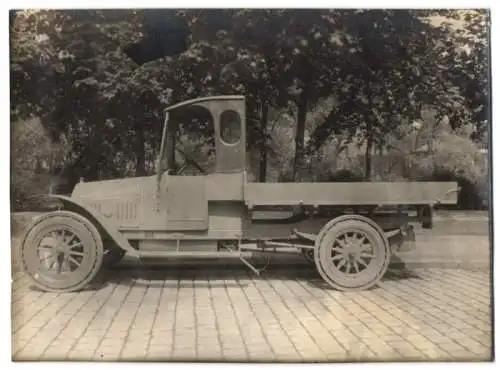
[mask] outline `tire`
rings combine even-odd
[[[332,287],[341,291],[354,291],[367,290],[378,284],[380,280],[386,272],[389,264],[391,255],[389,243],[380,229],[373,221],[365,217],[356,215],[345,215],[330,221],[321,231],[317,239],[314,257],[317,269],[323,279]]]
[[[94,225],[86,219],[78,214],[65,211],[58,211],[48,214],[35,221],[27,230],[21,244],[21,261],[23,270],[39,289],[50,292],[74,292],[82,289],[96,276],[103,263],[103,244],[98,231]],[[41,260],[42,254],[46,257]]]

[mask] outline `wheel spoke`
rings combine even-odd
[[[77,242],[79,243],[76,243],[72,245],[69,246],[70,250],[74,248],[81,247],[83,247],[83,244],[81,242]]]
[[[50,258],[54,257],[55,253],[56,254],[53,248],[51,247],[46,246],[42,247],[38,247],[38,251],[41,252],[45,252],[45,258],[42,258],[42,261],[45,261],[49,259]],[[39,257],[41,257],[43,255],[39,253]]]
[[[370,243],[366,244],[361,244],[359,248],[361,250],[359,251],[364,251],[371,250],[372,248]]]
[[[368,264],[363,260],[361,259],[363,258],[359,258],[358,257],[357,262],[362,265],[366,268],[368,267]]]
[[[345,236],[344,235],[344,239],[338,239],[339,243],[340,244],[342,248],[347,248],[349,244],[348,240],[346,239],[349,237]]]
[[[77,260],[70,256],[68,256],[68,261],[73,263],[74,264],[78,267],[80,267],[81,263],[77,261]]]
[[[74,246],[70,244],[72,243],[71,242],[77,237],[75,234],[71,234],[73,235],[68,239],[65,239],[64,244],[68,247],[72,248]]]
[[[361,238],[358,239],[358,246],[361,248],[363,248],[364,245],[366,245],[365,242],[368,241],[366,235],[361,235]],[[370,244],[367,245],[370,246]]]
[[[82,252],[71,251],[73,250],[69,251],[69,255],[80,256],[82,257],[86,254]]]
[[[46,257],[39,260],[40,263],[43,264],[48,262],[53,261],[53,255],[50,255]],[[53,262],[52,263],[53,265]]]
[[[62,261],[59,261],[58,259],[60,258],[57,258],[57,272],[59,274],[61,274],[62,270]]]
[[[71,271],[71,267],[70,266],[67,258],[64,258],[61,263],[62,269],[62,271],[66,272]]]
[[[348,273],[350,273],[352,267],[351,262],[347,262],[346,268],[345,272]]]
[[[375,257],[374,254],[366,253],[362,253],[361,252],[360,257],[367,258],[373,258]]]
[[[40,250],[51,251],[49,252],[53,253],[53,249],[55,249],[51,246],[47,245],[38,245],[37,249]]]
[[[331,260],[334,261],[338,260],[343,258],[343,255],[339,254],[333,257],[332,258]]]
[[[55,242],[57,244],[59,244],[60,239],[59,236],[56,231],[52,231],[51,233],[50,231],[50,234],[52,238]]]
[[[339,270],[346,264],[346,260],[344,259],[337,265],[337,269],[339,269]]]
[[[359,273],[360,272],[359,267],[359,265],[357,261],[355,261],[353,262],[354,268],[356,273]]]
[[[60,255],[61,254],[57,253],[54,255],[54,259],[52,263],[49,268],[50,271],[60,273],[61,264]]]

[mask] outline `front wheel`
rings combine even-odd
[[[71,292],[79,290],[86,286],[97,274],[103,262],[103,246],[99,233],[92,223],[74,212],[58,211],[47,215],[38,220],[30,227],[25,235],[21,244],[21,261],[23,269],[36,286],[44,291],[57,292]]]
[[[386,272],[390,261],[390,247],[385,237],[374,222],[367,218],[360,216],[351,215],[338,217],[327,224],[318,236],[314,257],[318,271],[322,277],[329,285],[338,290],[347,291],[365,290],[375,286]]]

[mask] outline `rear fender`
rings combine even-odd
[[[93,223],[100,233],[103,239],[107,238],[113,240],[117,246],[121,248],[131,255],[137,257],[138,253],[136,249],[134,249],[128,241],[117,229],[112,222],[99,213],[86,206],[77,200],[66,196],[58,195],[45,195],[37,198],[41,199],[52,200],[58,200],[62,203],[65,210],[71,211],[80,215]]]

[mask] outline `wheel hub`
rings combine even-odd
[[[39,254],[39,258],[43,257],[45,267],[47,271],[52,277],[54,273],[58,275],[72,273],[79,269],[84,259],[83,244],[77,235],[70,231],[65,229],[50,230],[41,240],[37,247]]]
[[[66,255],[67,253],[67,248],[63,247],[65,246],[57,245],[54,249],[54,253],[58,254],[62,254]]]
[[[358,273],[368,266],[370,258],[374,256],[367,252],[371,250],[370,244],[363,244],[367,241],[365,235],[354,233],[353,235],[341,234],[335,241],[332,250],[332,261],[338,261],[335,265],[336,268],[346,274]]]
[[[361,254],[359,248],[355,246],[350,246],[344,249],[346,250],[343,253],[344,256],[348,258],[355,259],[359,258],[360,254]]]

